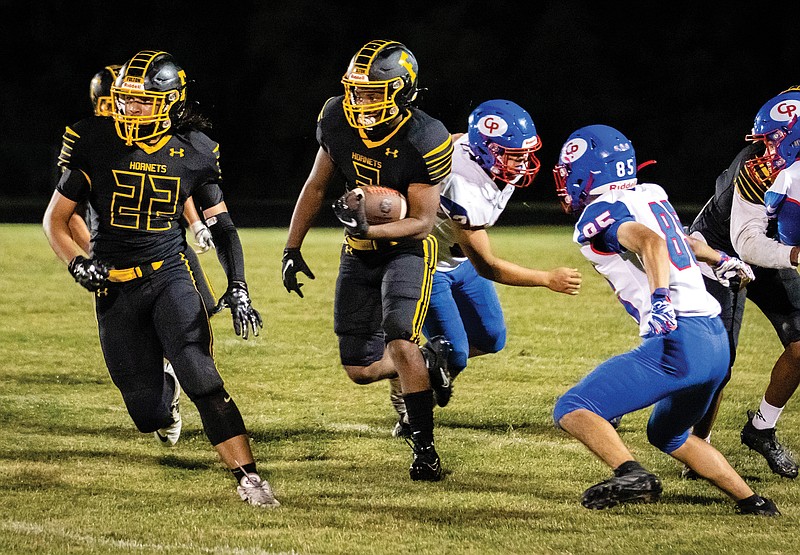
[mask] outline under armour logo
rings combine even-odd
[[[184,155],[184,149],[182,148],[176,150],[175,148],[170,148],[170,156],[173,157],[177,156],[179,157],[183,157]]]
[[[395,158],[399,157],[398,156],[398,150],[396,149],[393,150],[387,147],[385,153],[385,154],[387,157],[391,155],[392,156]]]
[[[98,297],[107,296],[108,294],[108,289],[106,288],[101,288],[103,289],[98,289],[96,292],[96,296]]]

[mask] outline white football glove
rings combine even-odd
[[[194,249],[196,253],[201,254],[206,252],[211,249],[215,248],[212,235],[210,231],[201,220],[191,224],[190,228],[194,235],[196,248]]]
[[[715,276],[721,285],[729,288],[731,279],[738,278],[739,282],[739,289],[745,286],[751,281],[755,279],[754,273],[749,265],[736,257],[732,257],[721,251],[717,251],[722,255],[720,261],[712,267]]]

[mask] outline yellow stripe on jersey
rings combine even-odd
[[[423,156],[430,176],[433,182],[437,183],[449,175],[452,165],[452,156],[454,149],[451,137],[448,135],[447,139],[441,144],[430,151]]]
[[[62,146],[57,162],[59,166],[66,166],[71,157],[73,145],[80,137],[71,127],[66,127],[65,133],[63,134],[62,141]]]
[[[414,317],[412,324],[412,334],[411,341],[418,342],[422,335],[422,329],[430,304],[430,300],[432,288],[433,278],[435,271],[438,254],[438,241],[434,236],[430,235],[423,240],[423,247],[425,266],[420,298],[417,304]]]
[[[766,178],[757,180],[752,177],[747,170],[746,167],[742,167],[736,177],[734,181],[736,189],[744,200],[754,204],[764,204],[764,197],[765,193],[772,183],[772,179]]]

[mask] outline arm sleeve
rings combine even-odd
[[[783,269],[794,268],[790,261],[791,246],[784,245],[766,236],[767,224],[767,215],[764,205],[747,202],[743,199],[738,192],[734,192],[731,212],[730,231],[733,246],[743,261],[761,267]]]
[[[238,233],[228,212],[222,212],[207,219],[207,224],[214,240],[219,261],[228,279],[229,288],[236,281],[245,283],[244,259],[242,247]]]

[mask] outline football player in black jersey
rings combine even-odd
[[[258,475],[242,415],[226,389],[214,362],[212,329],[184,251],[187,242],[180,221],[186,199],[192,195],[201,207],[217,248],[217,254],[228,278],[228,288],[214,310],[231,309],[235,332],[246,340],[251,332],[258,336],[262,318],[252,306],[245,281],[244,260],[240,239],[222,198],[219,146],[203,132],[210,124],[186,98],[186,74],[168,52],[144,50],[126,62],[111,89],[114,118],[89,117],[67,127],[58,164],[64,169],[43,219],[44,229],[53,251],[68,267],[75,280],[94,294],[101,347],[112,380],[122,394],[128,412],[140,432],[158,432],[172,445],[178,439],[181,423],[177,402],[182,388],[198,409],[207,437],[235,477],[240,498],[253,505],[271,508],[279,505],[267,481]],[[99,221],[94,235],[91,258],[84,257],[70,235],[69,221],[78,203],[87,198]],[[163,371],[163,357],[171,361],[177,380]]]
[[[315,278],[300,253],[301,246],[326,197],[327,188],[336,175],[344,176],[347,191],[363,185],[378,185],[399,190],[408,200],[408,217],[381,225],[368,225],[362,204],[351,210],[341,197],[334,205],[335,214],[346,225],[334,302],[334,328],[339,340],[340,360],[350,379],[359,385],[399,376],[411,428],[411,444],[415,456],[409,471],[413,480],[439,481],[442,475],[441,461],[434,447],[433,403],[445,404],[450,394],[450,380],[445,362],[451,346],[441,338],[433,338],[420,349],[421,329],[428,307],[438,242],[431,234],[439,202],[440,182],[450,173],[453,148],[449,133],[443,124],[412,105],[418,93],[418,64],[410,50],[396,41],[374,40],[363,46],[352,59],[342,81],[346,94],[328,99],[317,118],[317,139],[321,147],[294,209],[282,262],[283,283],[288,291],[303,296],[296,275],[302,271],[310,280]]]
[[[768,234],[764,197],[776,174],[763,163],[765,158],[771,158],[779,150],[779,142],[787,138],[785,133],[759,133],[746,137],[753,142],[743,148],[724,172],[717,178],[715,191],[689,228],[692,235],[705,241],[714,248],[738,257],[751,265],[755,279],[742,289],[734,281],[726,288],[709,275],[704,276],[707,289],[721,303],[723,320],[728,331],[731,349],[731,368],[734,363],[746,300],[750,299],[771,322],[785,349],[773,367],[770,381],[758,411],[749,411],[741,436],[741,442],[764,456],[772,472],[791,479],[798,476],[798,466],[792,455],[776,438],[775,427],[782,410],[800,383],[800,277],[796,268],[800,259],[800,248],[782,244]],[[693,429],[694,434],[709,440],[724,388],[731,375],[730,368],[728,374],[706,415]],[[772,107],[765,104],[755,121],[758,127],[761,112]],[[684,468],[684,476],[694,478],[692,473]]]
[[[90,98],[95,116],[112,118],[111,87],[119,73],[121,65],[108,65],[94,75],[90,82]],[[77,206],[70,222],[70,228],[74,239],[84,252],[91,255],[91,230],[97,229],[97,217],[86,199]],[[214,248],[212,235],[199,216],[191,196],[184,205],[183,218],[195,237],[195,244],[200,254]],[[187,242],[184,253],[196,279],[196,285],[202,296],[204,304],[210,316],[216,304],[216,299],[211,284],[202,268],[200,261],[193,247]]]

